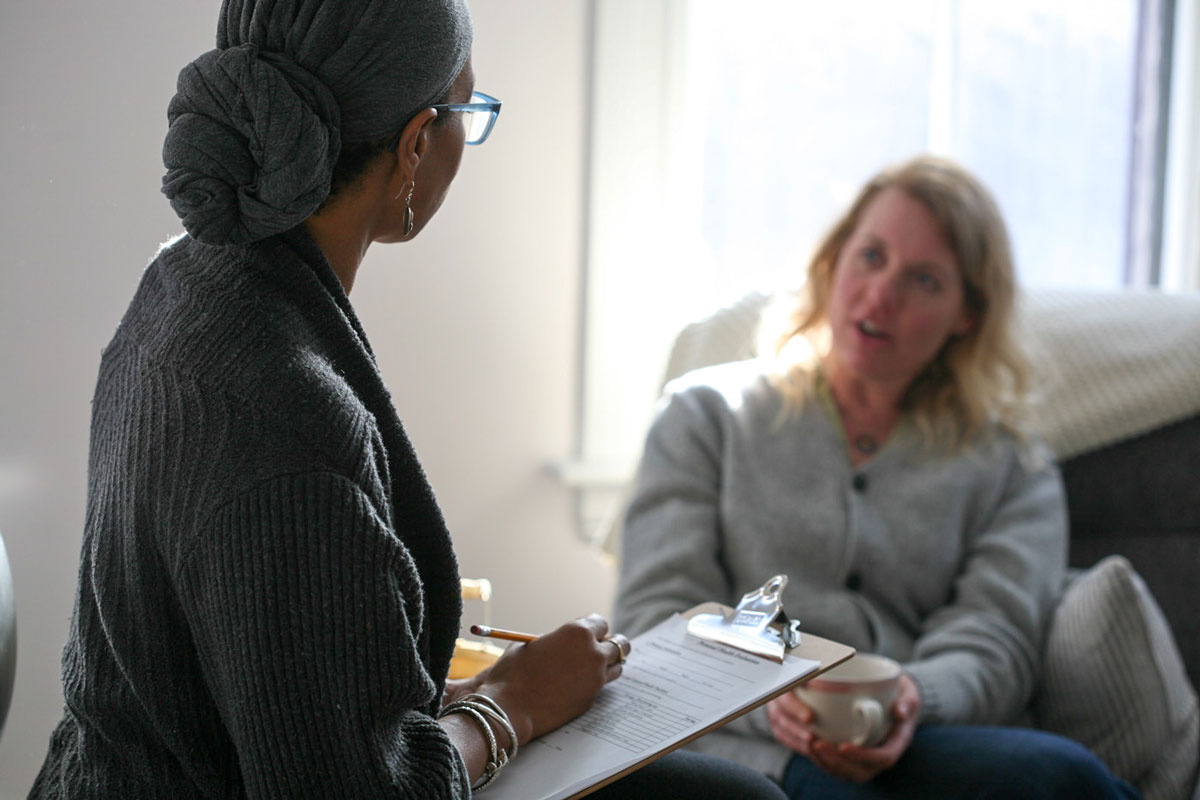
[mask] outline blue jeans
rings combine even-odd
[[[834,800],[865,800],[869,798],[971,798],[1019,798],[1029,800],[1060,798],[1086,798],[1090,800],[1135,800],[1141,796],[1135,789],[1112,775],[1103,763],[1084,746],[1058,735],[1024,728],[945,725],[919,726],[911,745],[895,766],[868,783],[857,784],[832,777],[801,755],[791,758],[782,785],[791,800],[814,798]]]
[[[733,800],[788,800],[779,786],[763,775],[746,767],[721,759],[684,750],[677,750],[588,796],[588,800]]]

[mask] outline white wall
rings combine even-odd
[[[477,85],[506,104],[490,141],[470,149],[444,209],[415,243],[372,250],[352,296],[456,539],[464,576],[487,576],[494,582],[493,620],[499,625],[538,630],[591,610],[607,611],[612,594],[612,570],[575,536],[573,499],[544,469],[572,451],[576,415],[585,157],[584,136],[588,4],[582,0],[475,0]],[[83,514],[89,405],[99,358],[155,245],[179,230],[177,221],[158,190],[166,107],[179,67],[212,45],[218,0],[40,0],[4,4],[0,13],[0,142],[4,197],[0,202],[3,283],[0,292],[0,521],[15,575],[19,636],[18,675],[13,704],[0,744],[0,798],[24,798],[45,752],[48,735],[62,712],[58,662],[71,611]]]

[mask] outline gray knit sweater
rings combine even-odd
[[[461,757],[435,720],[461,610],[457,567],[441,514],[385,389],[368,343],[335,274],[311,239],[298,230],[245,247],[210,247],[186,237],[159,252],[103,357],[93,405],[87,508],[76,606],[63,659],[65,708],[31,798],[441,798],[470,796]]]
[[[1065,504],[1059,476],[1047,457],[1000,433],[956,456],[930,456],[906,420],[871,460],[856,468],[849,463],[839,423],[823,403],[807,403],[800,413],[781,418],[782,399],[752,361],[699,370],[671,384],[651,430],[623,529],[619,594],[613,627],[635,634],[672,613],[712,599],[732,604],[776,573],[788,574],[784,609],[802,621],[802,630],[900,660],[922,690],[924,722],[1005,723],[1020,716],[1034,687],[1044,629],[1061,583],[1066,549]],[[696,747],[779,777],[791,753],[774,741],[761,710],[698,741]]]

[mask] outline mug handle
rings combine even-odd
[[[852,712],[857,722],[856,727],[858,731],[851,741],[856,746],[875,745],[884,732],[884,715],[882,705],[872,698],[861,698],[855,701]]]

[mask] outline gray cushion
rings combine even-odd
[[[1045,648],[1043,681],[1031,707],[1038,726],[1083,743],[1099,756],[1115,774],[1136,786],[1147,800],[1187,799],[1196,785],[1200,753],[1200,707],[1163,614],[1144,583],[1124,557],[1111,555],[1086,572],[1074,574],[1054,615]]]

